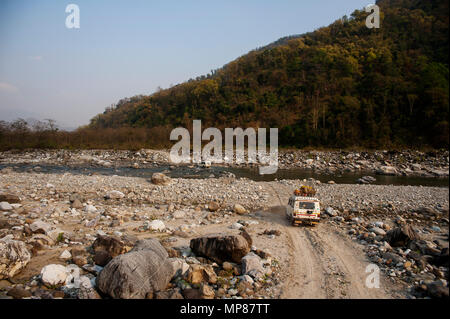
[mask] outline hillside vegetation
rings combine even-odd
[[[366,12],[357,10],[349,17],[344,17],[328,26],[304,35],[284,38],[261,49],[255,50],[211,73],[148,96],[139,96],[123,100],[91,120],[90,127],[95,128],[179,126],[189,127],[194,119],[202,119],[204,125],[219,127],[279,127],[280,144],[299,147],[312,146],[344,147],[349,146],[386,147],[396,145],[415,146],[430,145],[436,147],[448,146],[449,75],[448,70],[448,2],[444,0],[421,1],[417,0],[377,1],[382,13],[380,29],[369,29],[365,26]]]
[[[129,148],[170,146],[169,134],[171,129],[178,126],[191,128],[193,119],[202,119],[202,127],[275,127],[279,128],[279,144],[284,147],[365,148],[449,148],[449,98],[448,39],[449,9],[447,0],[380,0],[381,24],[380,29],[368,29],[364,23],[368,14],[363,10],[357,10],[349,17],[344,17],[327,26],[307,34],[288,36],[251,52],[208,74],[147,96],[141,95],[123,99],[92,119],[90,124],[73,132],[57,132],[54,128],[32,127],[20,119],[12,123],[0,122],[0,149],[39,147],[63,148]]]

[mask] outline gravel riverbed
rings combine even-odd
[[[386,257],[384,234],[401,222],[416,227],[418,235],[428,236],[425,247],[439,257],[448,245],[448,187],[394,186],[386,185],[324,184],[314,180],[286,180],[267,182],[258,182],[243,178],[228,177],[197,179],[159,177],[160,179],[119,176],[41,173],[33,170],[27,173],[4,168],[0,174],[0,296],[14,298],[104,298],[115,297],[107,291],[121,291],[121,297],[129,297],[123,287],[110,287],[96,281],[103,268],[106,283],[116,283],[114,273],[109,273],[108,262],[120,263],[125,257],[117,259],[117,247],[121,247],[118,256],[133,256],[127,253],[134,245],[147,246],[163,245],[171,257],[163,263],[170,262],[177,270],[172,277],[170,270],[165,274],[168,284],[164,291],[142,292],[141,297],[156,298],[251,298],[308,297],[322,296],[327,298],[360,297],[382,298],[387,297],[424,296],[448,292],[448,265],[436,265],[430,259],[421,266],[404,253],[405,249],[393,250],[394,257]],[[313,233],[306,229],[292,229],[286,221],[282,209],[293,190],[303,184],[313,185],[321,202],[323,219],[317,231]],[[288,270],[302,256],[309,256],[320,263],[339,262],[328,265],[341,274],[338,280],[353,283],[334,290],[335,284],[326,285],[323,292],[319,285],[312,295],[301,294],[302,281],[294,286]],[[225,233],[241,239],[248,255],[240,262],[215,262],[214,252],[205,252],[212,260],[191,251],[193,239],[213,233]],[[371,294],[352,273],[365,268],[364,252],[382,266],[389,280],[383,293]],[[153,238],[159,241],[140,243],[136,240]],[[296,241],[312,241],[306,246],[297,246]],[[346,271],[352,264],[356,267],[351,272]],[[327,255],[316,255],[323,250]],[[395,264],[388,261],[397,258]],[[322,277],[310,280],[326,280]],[[349,244],[349,239],[358,244]],[[243,238],[250,238],[247,244]],[[350,257],[345,259],[338,254]]]

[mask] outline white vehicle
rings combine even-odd
[[[314,225],[319,223],[320,219],[320,203],[318,199],[314,197],[298,196],[294,195],[290,197],[288,204],[286,208],[286,213],[287,217],[292,223],[292,225],[305,224],[310,224]]]

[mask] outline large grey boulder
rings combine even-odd
[[[255,278],[259,278],[260,277],[264,274],[264,270],[261,259],[260,257],[252,252],[250,252],[250,253],[243,257],[241,261],[242,263],[242,274],[245,275],[249,275]]]
[[[172,265],[169,259],[166,251],[156,239],[139,240],[130,252],[118,256],[111,260],[100,273],[97,279],[97,285],[100,291],[114,298],[131,299],[141,299],[146,298],[147,294],[151,294],[166,288],[172,277],[173,273]]]
[[[0,280],[14,277],[21,270],[27,265],[31,258],[31,254],[28,250],[23,242],[10,239],[0,239]]]
[[[412,241],[420,238],[419,234],[409,225],[404,225],[404,226],[393,229],[387,232],[385,236],[384,235],[384,240],[388,243],[393,247],[404,247],[406,246]]]
[[[41,220],[37,220],[30,224],[30,228],[33,233],[47,234],[51,229],[52,228],[51,225]]]
[[[97,265],[104,266],[113,258],[117,256],[127,252],[131,249],[130,245],[119,238],[115,236],[110,236],[104,235],[106,236],[99,235],[96,239],[92,245],[92,249],[94,250],[94,261]]]
[[[225,261],[232,261],[240,264],[242,258],[249,253],[252,243],[250,236],[245,231],[238,235],[226,234],[213,234],[206,236],[192,239],[190,242],[190,247],[196,255],[207,257],[219,263],[223,263]]]

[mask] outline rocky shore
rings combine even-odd
[[[445,150],[424,152],[412,150],[398,151],[363,151],[359,152],[341,151],[314,151],[292,150],[279,150],[279,169],[299,168],[311,170],[321,173],[364,172],[371,174],[402,176],[449,177],[449,151]],[[64,150],[40,150],[0,152],[0,165],[18,165],[23,164],[75,166],[110,167],[126,167],[141,168],[171,165],[169,157],[170,150],[153,150],[144,149],[137,151],[95,150],[78,150],[74,151]],[[234,167],[246,167],[248,164],[229,164]]]
[[[386,276],[396,284],[402,283],[404,293],[411,297],[435,297],[448,291],[448,261],[443,263],[446,248],[448,258],[448,188],[403,186],[322,184],[316,181],[285,180],[273,182],[258,182],[230,177],[199,179],[176,179],[155,173],[151,179],[119,176],[60,174],[3,170],[0,177],[0,295],[6,298],[279,298],[291,281],[283,277],[288,271],[296,252],[291,250],[284,216],[270,214],[271,207],[285,205],[293,189],[304,183],[315,185],[323,210],[322,229],[333,229],[364,247],[369,257],[386,269]],[[395,239],[385,238],[390,231],[403,226],[413,227],[412,231],[407,229],[408,240],[399,244]],[[131,275],[129,269],[139,269]]]

